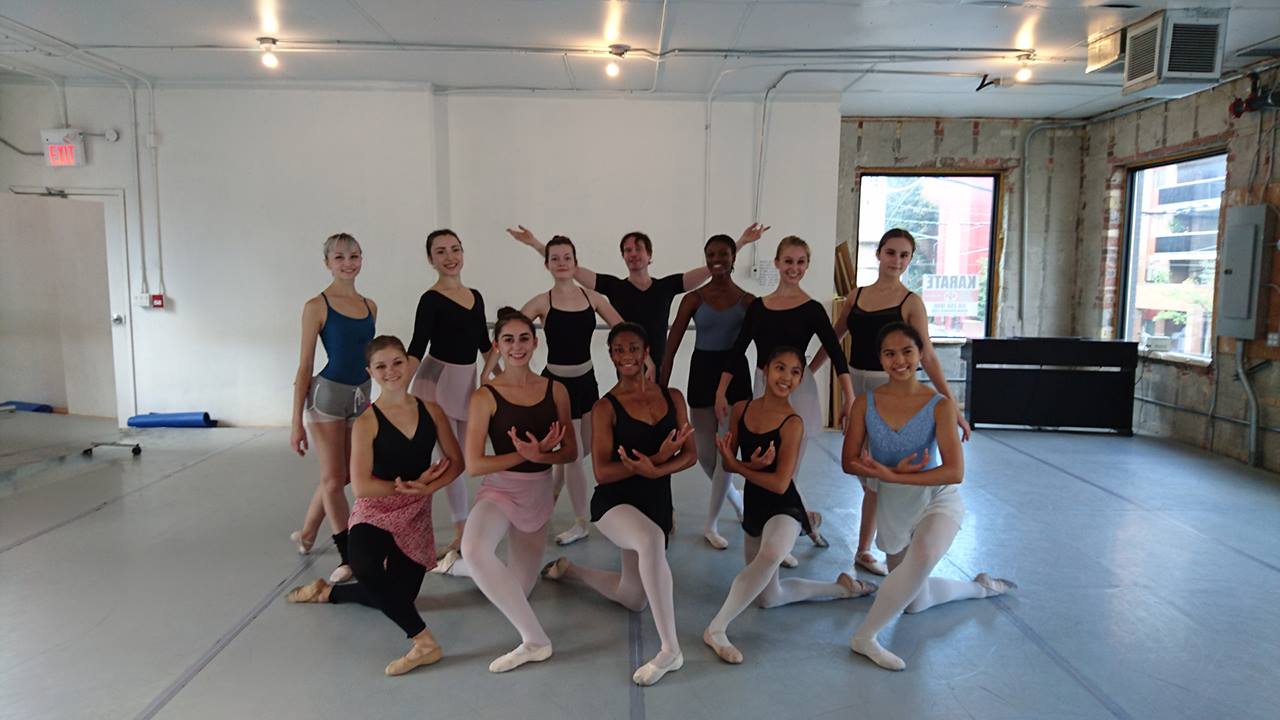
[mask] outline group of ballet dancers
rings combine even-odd
[[[905,669],[904,661],[877,642],[877,634],[896,617],[955,600],[998,596],[1017,586],[983,572],[965,582],[930,575],[961,527],[965,508],[957,488],[965,475],[961,443],[969,434],[929,341],[925,304],[900,281],[916,249],[911,233],[897,228],[885,234],[876,250],[880,277],[851,298],[835,321],[799,287],[811,257],[804,239],[783,237],[774,256],[780,283],[768,296],[753,297],[732,280],[735,255],[770,228],[753,223],[736,239],[718,234],[705,241],[705,266],[655,279],[649,275],[653,244],[645,233],[627,232],[619,244],[627,276],[599,274],[579,265],[572,240],[558,235],[544,244],[522,225],[507,233],[540,254],[555,283],[519,309],[501,308],[491,326],[482,295],[461,282],[465,254],[458,233],[443,228],[427,235],[426,257],[439,279],[420,299],[410,343],[374,332],[378,306],[354,288],[363,258],[360,244],[348,233],[327,237],[322,252],[333,282],[304,306],[290,445],[301,456],[314,447],[322,472],[301,529],[291,535],[301,553],[310,553],[326,515],[342,562],[330,576],[290,590],[285,599],[297,603],[359,603],[379,609],[406,633],[412,647],[384,668],[392,676],[441,660],[443,651],[414,605],[426,572],[470,578],[519,633],[520,644],[488,665],[492,673],[551,658],[552,644],[527,599],[539,578],[583,585],[634,612],[650,608],[662,644],[659,653],[633,672],[633,682],[647,687],[684,664],[675,624],[673,580],[665,551],[674,526],[671,476],[698,463],[713,485],[702,536],[716,550],[728,547],[716,524],[727,498],[742,523],[746,563],[701,639],[725,663],[742,663],[744,654],[727,639],[728,624],[754,602],[760,607],[876,595],[850,642],[851,649],[890,671]],[[855,567],[830,581],[780,577],[780,567],[796,567],[793,547],[802,533],[823,547],[822,514],[807,509],[795,480],[809,439],[822,429],[815,372],[829,358],[842,391],[843,471],[858,477],[864,490]],[[555,539],[562,546],[587,538],[593,526],[621,550],[619,570],[592,568],[562,557],[543,565],[549,521],[563,487],[567,487],[576,520]],[[590,356],[598,319],[609,327],[607,346],[618,382],[601,397]],[[674,357],[691,322],[696,329],[686,394],[669,387]],[[442,489],[449,500],[454,539],[437,552],[430,498]],[[317,339],[326,351],[327,365],[313,377]],[[546,366],[537,374],[530,361],[545,341]],[[878,586],[853,575],[858,567],[886,579]],[[466,475],[483,478],[469,505]],[[810,360],[804,353],[815,335],[823,348]],[[586,456],[596,484],[588,502]],[[755,344],[757,363],[749,369],[744,351]],[[683,294],[675,319],[668,330],[670,305]],[[839,342],[846,331],[852,335],[847,358]],[[348,509],[345,485],[357,499]],[[917,379],[922,367],[933,387]],[[871,552],[872,539],[887,561]],[[505,561],[496,554],[505,539]]]

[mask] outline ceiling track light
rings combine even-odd
[[[1018,56],[1020,66],[1013,78],[1018,82],[1026,82],[1030,80],[1033,74],[1030,65],[1033,59],[1033,55],[1029,53]]]
[[[608,50],[609,54],[621,60],[631,49],[630,45],[620,43],[610,44]],[[605,68],[606,75],[611,78],[615,78],[619,76],[620,72],[620,67],[616,61],[610,61]]]
[[[277,39],[270,37],[258,37],[257,41],[262,52],[261,60],[263,65],[269,68],[277,68],[279,61],[274,51],[277,46]]]

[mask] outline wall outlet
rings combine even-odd
[[[1266,345],[1269,347],[1280,347],[1280,332],[1267,332]]]

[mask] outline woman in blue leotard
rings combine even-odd
[[[303,308],[300,358],[294,385],[290,448],[302,457],[309,448],[308,427],[320,461],[321,482],[314,492],[301,529],[290,535],[303,555],[310,551],[324,516],[328,516],[342,564],[329,576],[332,583],[349,581],[353,573],[347,561],[347,534],[348,506],[344,488],[349,481],[351,423],[369,404],[370,381],[363,355],[365,347],[373,338],[378,305],[355,291],[355,279],[362,267],[362,249],[354,237],[343,232],[328,237],[323,245],[324,262],[333,279],[324,291],[307,301]],[[317,339],[323,346],[329,361],[317,376],[312,377]]]

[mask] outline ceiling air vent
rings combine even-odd
[[[1220,78],[1228,10],[1224,9],[1164,10],[1126,28],[1125,68],[1123,94],[1149,97],[1181,97],[1216,84]]]
[[[1166,67],[1166,75],[1180,74],[1219,75],[1221,59],[1219,54],[1221,26],[1217,24],[1185,23],[1176,22],[1171,24],[1170,50]]]
[[[1118,31],[1093,39],[1088,42],[1085,73],[1104,72],[1121,72],[1124,68],[1125,46],[1124,31]]]
[[[1127,40],[1124,75],[1126,86],[1159,76],[1157,63],[1161,41],[1162,17],[1155,18],[1132,26],[1126,30]]]

